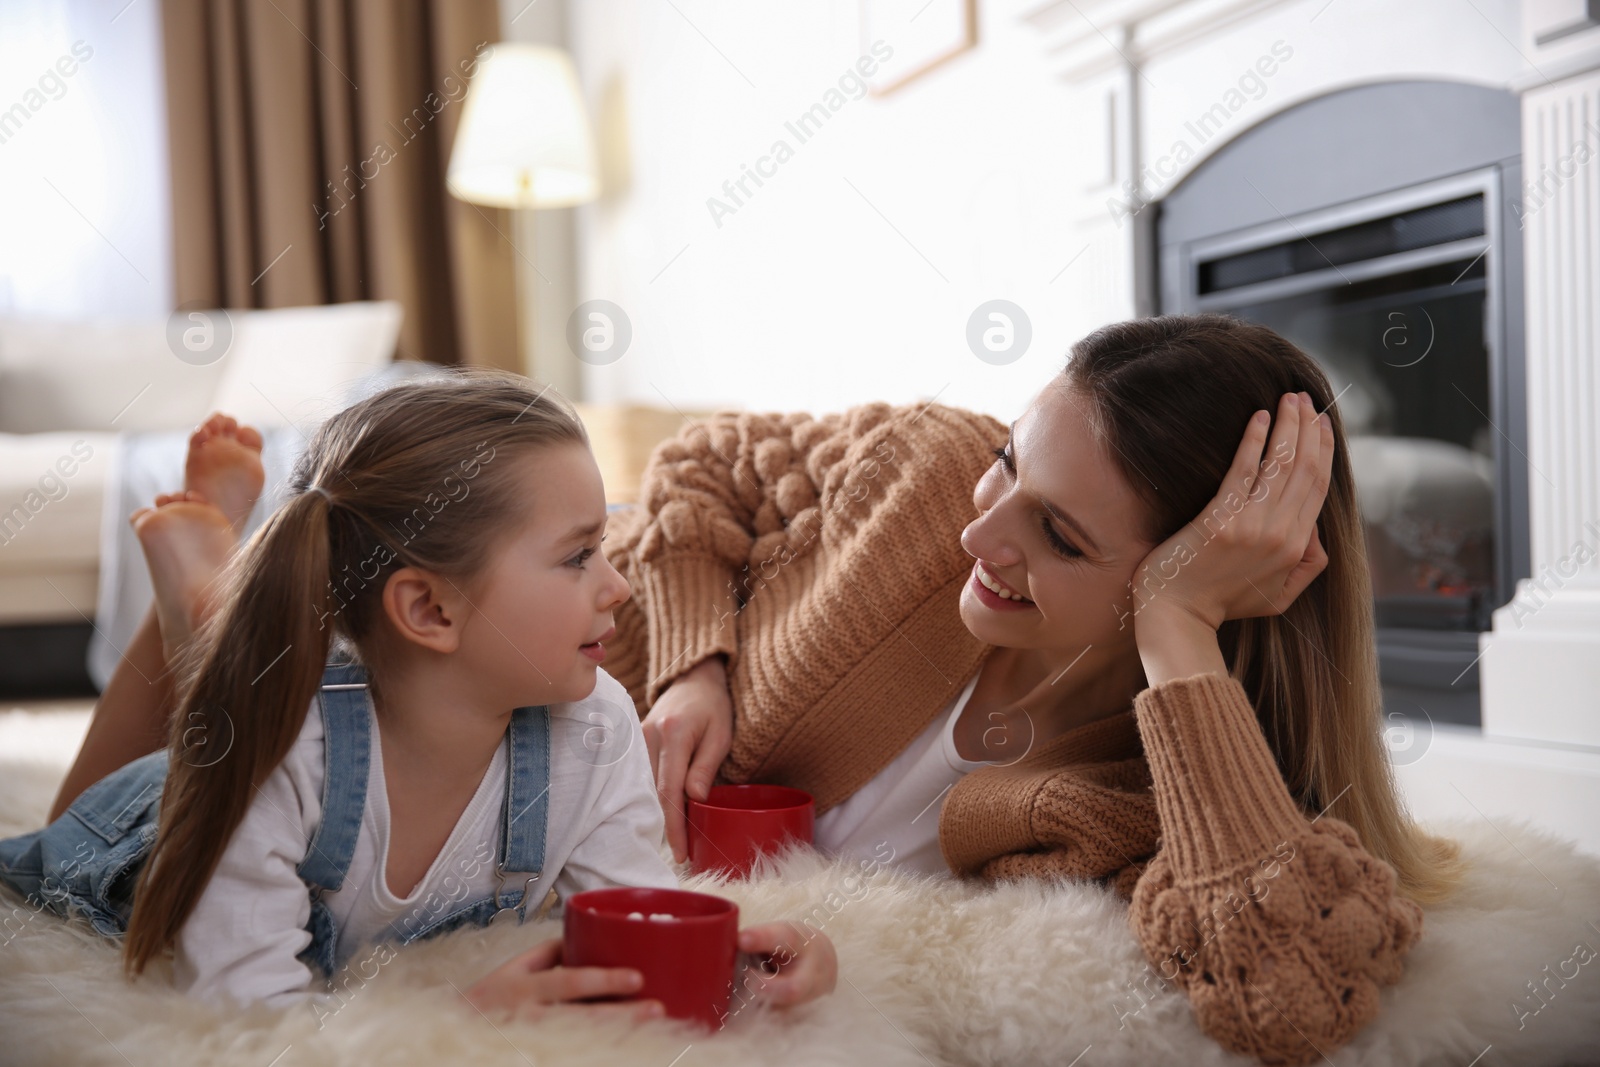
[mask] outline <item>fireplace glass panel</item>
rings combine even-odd
[[[1485,342],[1486,273],[1482,257],[1426,267],[1348,284],[1338,279],[1326,289],[1230,308],[1231,314],[1272,327],[1318,360],[1331,380],[1347,435],[1366,533],[1379,627],[1471,631],[1487,629],[1495,598],[1494,429],[1489,422],[1489,355]]]
[[[1272,326],[1319,359],[1333,383],[1364,522],[1374,590],[1375,638],[1386,714],[1421,723],[1480,724],[1479,673],[1492,609],[1507,603],[1530,568],[1520,205],[1523,102],[1514,92],[1454,82],[1409,78],[1342,88],[1298,103],[1239,133],[1169,189],[1155,213],[1144,295],[1160,313],[1223,312]],[[1425,741],[1393,756],[1412,760],[1428,749]]]

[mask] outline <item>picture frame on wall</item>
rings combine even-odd
[[[877,73],[868,80],[869,91],[876,96],[887,95],[977,44],[976,0],[860,0],[861,55],[875,54],[871,46],[880,40],[892,49],[891,58],[881,62]]]

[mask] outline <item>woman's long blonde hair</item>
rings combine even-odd
[[[300,732],[336,634],[359,651],[371,672],[370,640],[379,622],[381,591],[390,572],[409,565],[463,582],[482,570],[492,542],[529,504],[516,489],[515,456],[553,443],[588,444],[582,424],[559,396],[513,375],[478,372],[390,388],[336,415],[317,431],[291,477],[292,496],[238,552],[224,577],[218,607],[195,641],[169,737],[170,754],[154,847],[139,874],[122,954],[125,970],[133,976],[176,941],[261,784],[284,759]],[[227,749],[221,758],[194,758],[200,744]]]
[[[1195,315],[1133,320],[1101,328],[1074,346],[1064,382],[1090,401],[1097,426],[1128,483],[1148,506],[1150,543],[1162,543],[1203,511],[1224,479],[1249,419],[1260,408],[1275,413],[1283,393],[1304,390],[1332,420],[1336,446],[1330,489],[1316,525],[1330,562],[1282,615],[1227,621],[1217,631],[1225,660],[1252,700],[1262,729],[1291,793],[1309,817],[1323,811],[1352,825],[1366,850],[1395,868],[1399,890],[1422,905],[1445,900],[1462,878],[1464,865],[1456,842],[1428,834],[1410,820],[1401,801],[1381,735],[1383,705],[1375,641],[1374,607],[1363,528],[1344,429],[1331,387],[1316,361],[1272,330],[1219,315]]]

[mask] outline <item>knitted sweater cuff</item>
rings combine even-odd
[[[948,866],[959,875],[977,875],[987,862],[1000,855],[1038,850],[1040,842],[1033,826],[1033,808],[1039,791],[1035,788],[1021,790],[1005,771],[987,773],[980,771],[967,776],[954,786],[946,798],[940,815],[939,832],[941,850]]]
[[[1144,691],[1135,698],[1135,712],[1150,769],[1162,828],[1163,843],[1177,880],[1189,882],[1254,862],[1306,830],[1306,820],[1288,791],[1241,683],[1230,677],[1203,673],[1167,682]]]
[[[644,594],[652,615],[646,705],[653,705],[660,694],[678,677],[711,656],[720,653],[732,658],[737,648],[734,625],[736,609],[731,572],[726,563],[709,556],[676,556],[657,559],[643,567]]]

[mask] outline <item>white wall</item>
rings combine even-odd
[[[519,308],[519,335],[524,373],[575,400],[582,393],[581,366],[567,347],[564,322],[579,300],[578,292],[575,208],[512,211],[511,236],[516,252],[513,264]],[[565,4],[524,0],[498,0],[502,41],[569,48]]]
[[[873,398],[904,402],[930,397],[1010,417],[1062,365],[1067,345],[1093,320],[1090,295],[1097,283],[1081,262],[1062,272],[1082,246],[1069,219],[1069,193],[1085,182],[1081,115],[1040,60],[1037,35],[1017,21],[1015,0],[980,3],[980,46],[886,96],[851,99],[804,145],[783,125],[817,102],[862,53],[855,2],[718,4],[697,0],[666,4],[584,0],[570,9],[573,49],[603,141],[616,126],[626,130],[627,185],[579,212],[582,298],[607,298],[624,307],[635,326],[631,349],[613,365],[584,368],[588,399],[691,408],[730,404],[753,408],[831,410]],[[966,320],[979,302],[1010,299],[1028,312],[1034,333],[1028,352],[1007,367],[983,363],[966,347]],[[715,222],[706,204],[781,138],[796,151],[734,214]]]
[[[812,4],[586,1],[569,13],[571,45],[601,134],[626,144],[626,183],[579,213],[580,299],[605,298],[622,306],[634,323],[632,347],[612,366],[583,368],[587,398],[692,408],[726,404],[755,408],[830,410],[873,398],[904,402],[930,397],[1011,418],[1062,363],[1070,343],[1095,325],[1134,314],[1129,231],[1112,223],[1105,201],[1128,175],[1117,172],[1107,88],[1117,74],[1068,81],[1036,0],[979,3],[980,45],[888,96],[852,100],[719,227],[705,203],[781,138],[796,143],[783,124],[817,101],[861,52],[857,0]],[[1389,77],[1447,77],[1504,85],[1528,67],[1516,49],[1518,5],[1512,0],[1421,0],[1403,5],[1377,0],[1307,0],[1265,5],[1191,50],[1168,50],[1149,59],[1140,82],[1140,150],[1147,161],[1168,152],[1188,121],[1217,101],[1276,40],[1294,51],[1221,136],[1199,148],[1192,166],[1230,137],[1277,110],[1343,85]],[[1032,347],[1016,363],[995,367],[976,358],[965,343],[966,320],[977,305],[994,297],[1015,301],[1032,320]],[[1086,20],[1115,5],[1085,1],[1062,8],[1057,28],[1088,33]]]
[[[6,0],[0,7],[0,228],[0,312],[65,317],[165,314],[171,308],[169,191],[159,4],[149,0],[130,4],[68,0]]]

